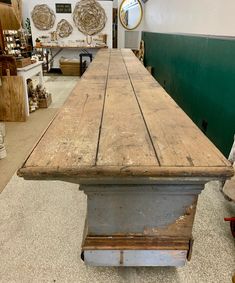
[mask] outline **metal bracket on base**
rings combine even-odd
[[[190,261],[192,256],[193,247],[194,239],[192,238],[189,242],[189,248],[187,256],[187,260]]]

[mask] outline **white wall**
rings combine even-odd
[[[23,23],[25,23],[25,20],[30,17],[29,4],[31,1],[29,0],[22,0],[22,11]]]
[[[73,15],[72,13],[70,14],[56,14],[56,20],[54,26],[51,30],[45,31],[38,30],[34,25],[30,15],[33,41],[35,43],[36,38],[37,38],[44,35],[49,35],[50,37],[50,32],[55,31],[56,29],[57,23],[62,19],[64,19],[68,21],[73,27],[73,32],[69,37],[57,40],[60,42],[61,41],[65,44],[69,44],[69,41],[73,41],[82,39],[86,39],[86,36],[79,31],[75,25],[73,21]],[[107,21],[105,27],[101,32],[108,35],[107,42],[108,46],[112,48],[112,2],[108,1],[99,1],[99,2],[104,9],[106,13],[107,17]],[[55,13],[55,3],[65,3],[65,1],[63,0],[46,0],[48,1],[42,0],[38,0],[34,1],[30,1],[28,7],[29,5],[29,8],[30,14],[36,4],[42,4],[46,3]],[[78,1],[76,0],[70,0],[70,1],[66,3],[72,3],[72,11],[74,11],[75,6]]]
[[[118,0],[113,0],[113,6],[114,8],[118,8]]]
[[[235,19],[234,15],[235,9],[235,0],[225,0],[227,1],[219,0],[149,0],[145,5],[145,21],[144,30],[152,32],[173,33],[182,33],[201,34],[214,35],[235,36]]]
[[[31,18],[31,12],[34,6],[38,4],[47,4],[55,13],[55,3],[72,3],[72,12],[78,0],[72,0],[68,1],[62,0],[39,0],[33,1],[27,0],[23,0],[23,14],[24,18],[29,17],[31,21],[31,25],[33,41],[34,45],[37,38],[43,35],[49,35],[50,37],[50,32],[55,31],[58,22],[62,19],[68,20],[73,27],[73,33],[68,37],[63,39],[59,39],[59,43],[61,41],[65,44],[69,44],[69,40],[75,42],[75,40],[86,39],[86,36],[79,31],[73,22],[72,15],[74,14],[56,14],[56,20],[54,26],[51,30],[45,31],[40,31],[35,27]],[[105,27],[100,33],[107,34],[107,43],[110,48],[112,48],[112,27],[113,1],[98,1],[104,9],[106,13],[107,17],[107,21]],[[75,58],[79,59],[79,52],[75,50],[64,49],[55,59],[53,63],[54,68],[59,68],[59,60],[62,56],[68,58]]]

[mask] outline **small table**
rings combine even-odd
[[[27,87],[27,79],[28,79],[34,76],[39,75],[39,83],[42,84],[44,83],[42,68],[43,61],[42,63],[41,61],[39,62],[34,63],[22,68],[17,68],[17,75],[23,77],[24,88],[25,94],[26,111],[26,115],[29,116],[29,105]]]
[[[46,63],[47,73],[49,70],[49,64],[54,61],[55,57],[59,55],[64,49],[75,50],[81,51],[85,53],[88,53],[87,50],[99,50],[107,47],[106,45],[102,46],[94,46],[90,45],[78,46],[60,45],[43,45],[40,47],[37,48],[41,48],[43,53],[45,49],[47,54],[46,59]],[[47,50],[50,50],[51,56],[50,60],[48,55],[49,51]],[[53,55],[53,50],[55,50],[55,52]]]

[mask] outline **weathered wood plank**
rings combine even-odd
[[[60,179],[73,178],[133,178],[140,177],[149,178],[168,177],[172,178],[183,177],[218,178],[223,179],[233,175],[234,171],[231,165],[207,138],[203,134],[160,86],[137,59],[130,50],[110,50],[100,50],[63,108],[44,135],[24,165],[19,171],[19,175],[29,178],[47,179],[54,178]]]
[[[64,180],[72,178],[82,178],[86,179],[95,178],[99,179],[108,177],[127,178],[131,177],[134,178],[138,177],[155,178],[159,177],[168,178],[166,177],[173,178],[182,177],[182,181],[185,178],[192,178],[197,177],[199,178],[220,179],[232,177],[234,174],[234,169],[228,166],[226,167],[174,167],[152,166],[97,166],[83,165],[76,167],[64,167],[67,165],[55,167],[45,166],[30,166],[30,157],[29,159],[18,172],[18,176],[24,177],[28,179],[32,178],[35,179],[62,179]]]
[[[124,50],[122,53],[133,87],[140,105],[156,151],[162,166],[169,166],[174,163],[177,166],[211,166],[212,164],[215,166],[224,166],[229,164],[218,151],[189,118],[169,96],[164,89],[151,83],[146,83],[144,79],[147,76],[152,77],[147,74],[146,70],[130,52]],[[140,80],[141,74],[143,78],[144,82]]]
[[[83,80],[77,85],[68,99],[65,105],[51,125],[31,155],[27,162],[27,167],[36,167],[53,168],[57,171],[64,170],[63,168],[75,168],[86,165],[93,167],[96,161],[97,147],[104,99],[106,82],[87,85],[86,80]],[[106,74],[108,71],[108,64],[106,64]]]
[[[128,76],[121,54],[118,56],[112,56],[110,60],[110,67],[106,91],[106,98],[104,112],[104,116],[101,131],[98,156],[97,165],[117,165],[121,166],[130,165],[152,165],[159,166],[158,162],[140,111],[130,82]],[[120,79],[113,79],[116,73],[121,74],[126,78],[124,80]]]
[[[181,239],[170,237],[166,238],[162,238],[143,236],[136,236],[130,235],[128,236],[101,236],[103,237],[95,236],[87,236],[84,242],[83,246],[83,250],[188,250],[189,246],[189,238],[186,237]]]
[[[3,76],[2,78],[1,76],[2,84],[0,87],[0,120],[4,121],[15,122],[22,122],[26,121],[25,100],[25,94],[23,81],[22,77],[18,76]]]

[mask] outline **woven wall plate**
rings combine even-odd
[[[73,27],[71,25],[67,20],[63,19],[57,24],[57,30],[56,28],[57,33],[61,38],[65,38],[71,35],[73,31]]]
[[[73,19],[75,24],[79,31],[81,31],[83,34],[92,36],[95,35],[104,29],[107,19],[105,11],[101,5],[95,0],[82,0],[76,4],[73,14]]]
[[[54,11],[47,6],[46,4],[41,4],[43,5],[36,5],[31,13],[31,16],[34,24],[37,29],[42,30],[50,30],[54,25],[56,16],[55,15]]]

